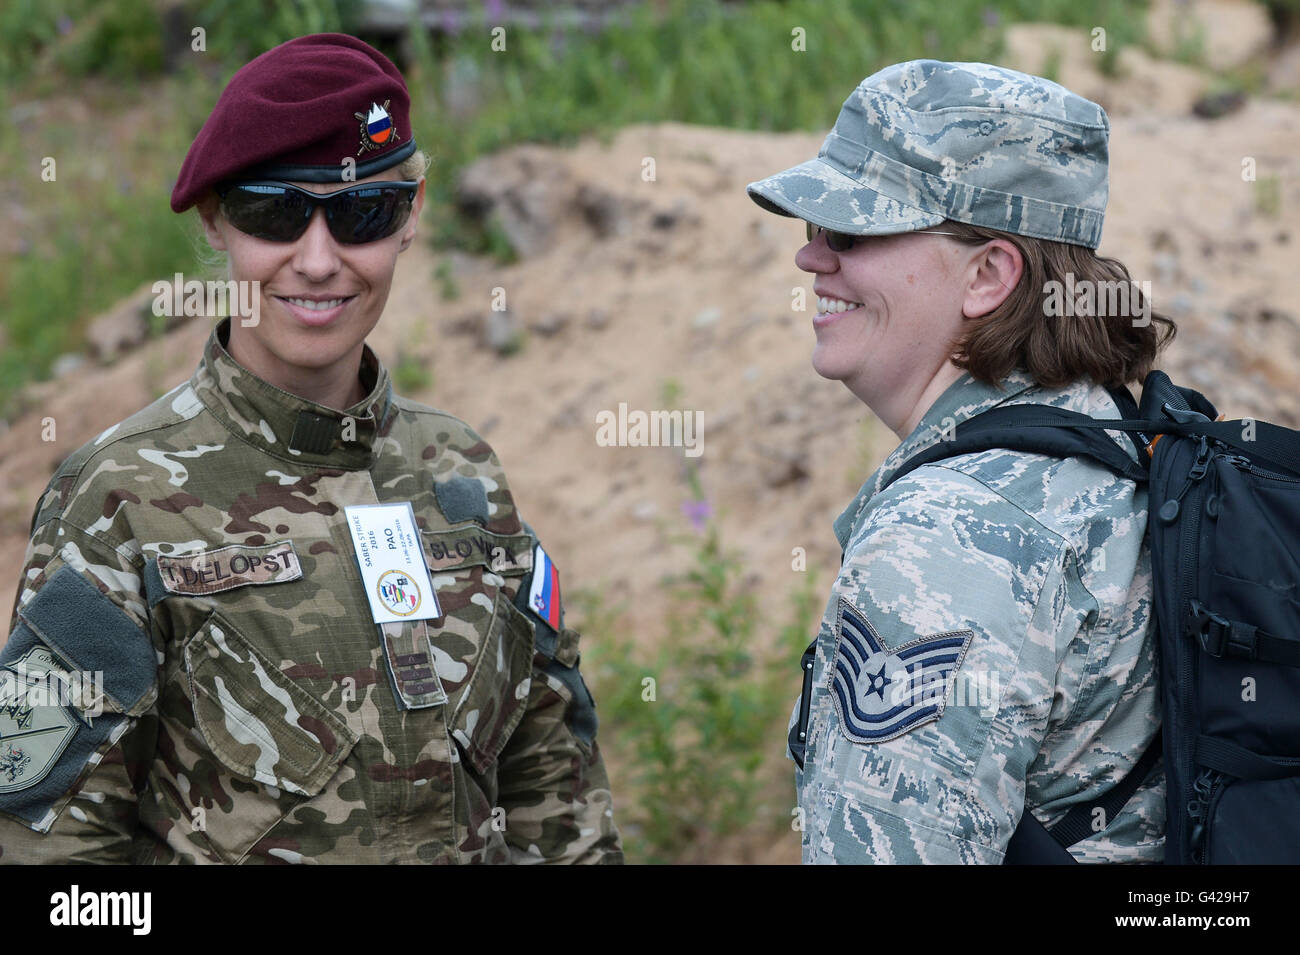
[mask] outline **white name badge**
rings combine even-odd
[[[436,618],[442,616],[424,559],[419,532],[410,502],[398,504],[347,506],[345,511],[363,583],[375,623],[383,623]]]

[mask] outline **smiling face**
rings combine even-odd
[[[288,392],[341,410],[364,397],[358,376],[365,338],[379,321],[390,291],[397,255],[411,245],[424,196],[424,180],[422,176],[410,217],[405,226],[389,237],[359,245],[340,244],[329,232],[322,209],[315,210],[307,230],[294,242],[273,242],[249,236],[232,226],[212,199],[200,204],[200,214],[210,245],[229,254],[231,280],[260,282],[259,322],[247,327],[238,319],[231,321],[229,351],[236,361],[262,379]],[[317,194],[339,191],[340,183],[294,183]],[[357,182],[394,181],[396,170],[387,170]]]
[[[830,250],[824,232],[801,248],[794,259],[798,267],[813,274],[818,310],[813,322],[816,339],[811,362],[821,376],[842,382],[902,438],[908,435],[932,403],[962,372],[948,361],[961,334],[962,317],[977,317],[995,308],[1013,288],[1020,275],[1020,255],[1009,242],[998,240],[973,247],[939,235],[916,233],[865,237],[844,253]]]

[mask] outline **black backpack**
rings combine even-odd
[[[1048,831],[1027,810],[1007,849],[1006,864],[1074,863],[1065,848],[1093,834],[1093,819],[1112,820],[1163,755],[1167,787],[1166,864],[1293,863],[1300,861],[1300,432],[1248,419],[1218,422],[1216,410],[1200,393],[1174,385],[1162,371],[1152,371],[1145,380],[1140,408],[1127,388],[1110,389],[1123,419],[1105,421],[1065,409],[1035,404],[1005,405],[980,413],[956,426],[955,435],[910,457],[889,479],[890,484],[921,465],[973,451],[1001,448],[1065,457],[1083,455],[1148,488],[1150,544],[1163,716],[1161,731],[1133,770],[1100,801],[1074,807]],[[1104,431],[1121,431],[1136,437],[1141,463],[1133,461]],[[792,751],[802,739],[797,725],[791,732]],[[805,654],[805,683],[811,671]]]

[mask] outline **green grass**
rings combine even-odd
[[[512,259],[514,251],[498,226],[467,221],[454,208],[458,170],[485,153],[520,141],[566,142],[586,133],[606,137],[627,123],[667,120],[762,130],[824,130],[831,125],[845,96],[864,76],[894,61],[924,56],[958,60],[997,60],[1003,25],[1024,20],[1049,20],[1088,29],[1099,24],[1108,29],[1108,53],[1141,37],[1142,5],[1106,0],[1004,0],[993,17],[988,0],[800,0],[724,5],[717,0],[676,1],[627,9],[601,34],[574,27],[509,28],[506,52],[492,52],[486,22],[465,21],[458,35],[433,37],[416,30],[407,41],[413,60],[403,68],[412,93],[414,133],[433,159],[427,192],[435,244]],[[39,224],[26,251],[0,262],[0,317],[8,342],[0,367],[0,416],[12,414],[12,396],[25,382],[44,375],[59,352],[78,349],[88,319],[132,288],[178,271],[201,270],[165,199],[190,141],[230,75],[249,58],[294,35],[326,29],[350,29],[356,0],[289,0],[268,9],[255,0],[191,0],[192,22],[206,29],[204,53],[184,52],[176,74],[161,76],[160,0],[9,0],[0,10],[0,109],[35,104],[37,115],[21,132],[10,122],[0,132],[0,159],[11,172],[9,190]],[[94,118],[147,105],[151,120],[130,143],[111,141]],[[48,97],[90,102],[91,122],[57,123],[45,114]],[[59,184],[40,184],[32,143],[59,160]],[[792,29],[804,29],[806,51],[792,50]],[[96,179],[96,162],[109,170]]]

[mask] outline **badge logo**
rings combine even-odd
[[[382,106],[372,102],[368,113],[354,112],[354,117],[360,121],[360,143],[358,155],[370,150],[376,150],[399,140],[400,136],[395,128],[388,110],[391,100],[386,100]]]
[[[34,705],[27,702],[26,690],[31,677],[8,667],[0,668],[0,794],[21,790],[37,784],[48,774],[58,760],[80,724],[67,708],[57,705]]]
[[[868,620],[847,599],[840,597],[837,627],[837,641],[828,684],[844,736],[855,743],[877,743],[896,738],[923,724],[940,719],[948,700],[956,670],[960,667],[974,635],[971,629],[943,632],[921,637],[892,649],[885,644]]]
[[[409,616],[417,611],[421,602],[421,594],[417,583],[406,572],[398,570],[390,570],[381,575],[377,584],[377,591],[381,602],[388,611],[399,616]]]

